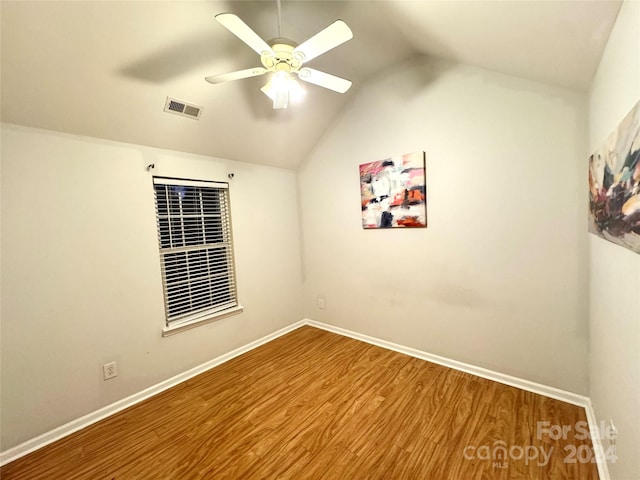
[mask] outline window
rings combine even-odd
[[[230,214],[228,183],[223,183],[154,177],[154,184],[157,221],[166,314],[166,327],[163,333],[168,334],[208,321],[242,311],[237,300]]]

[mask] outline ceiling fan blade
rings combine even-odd
[[[298,73],[300,79],[306,82],[313,84],[341,93],[345,93],[351,86],[353,82],[318,70],[306,67],[301,69]]]
[[[353,33],[346,23],[341,20],[336,21],[297,47],[293,52],[296,57],[303,62],[307,62],[353,38]]]
[[[260,55],[267,53],[275,56],[275,54],[270,46],[250,28],[247,24],[234,14],[228,13],[223,13],[215,16],[215,19],[226,28]]]
[[[256,67],[228,73],[209,76],[205,78],[206,81],[213,84],[242,79],[261,75],[265,74],[267,70],[261,67]]]

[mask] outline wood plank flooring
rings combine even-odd
[[[576,422],[586,422],[584,409],[311,327],[302,327],[156,396],[0,468],[1,479],[130,480],[332,479],[439,480],[563,479],[597,480],[596,463],[581,463],[571,450],[592,448],[590,440],[575,437]],[[537,421],[572,427],[566,438],[538,433]]]

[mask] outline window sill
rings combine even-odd
[[[162,337],[170,336],[192,328],[228,317],[238,314],[243,312],[243,306],[239,305],[219,312],[217,312],[203,318],[193,320],[175,325],[167,326],[162,329]]]

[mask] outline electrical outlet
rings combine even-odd
[[[117,376],[118,372],[117,371],[117,365],[115,361],[113,362],[107,363],[103,365],[103,379],[106,380]]]
[[[321,296],[320,295],[317,299],[318,308],[321,309],[325,309],[325,298]]]

